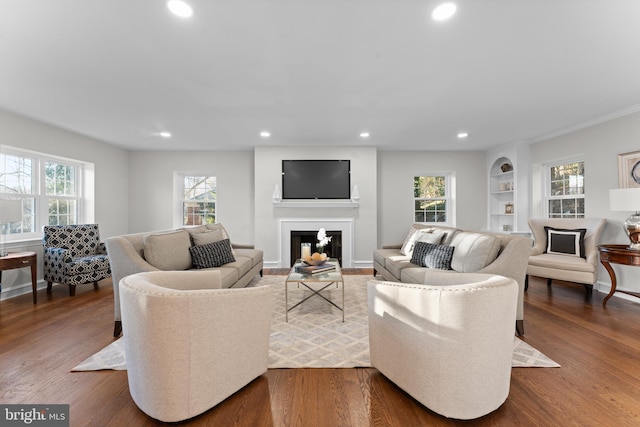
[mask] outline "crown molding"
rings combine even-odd
[[[591,127],[603,123],[626,116],[640,112],[640,104],[636,104],[629,107],[606,114],[574,125],[563,129],[548,133],[538,137],[531,139],[527,142],[531,144],[544,141],[567,134]]]

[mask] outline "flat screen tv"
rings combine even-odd
[[[350,199],[350,160],[282,160],[282,199]]]

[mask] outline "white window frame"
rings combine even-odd
[[[451,172],[428,172],[426,173],[413,174],[411,183],[412,205],[412,216],[413,222],[429,225],[434,225],[455,226],[455,175]],[[446,208],[445,211],[446,221],[442,222],[419,222],[415,220],[416,214],[415,205],[418,200],[444,200]],[[414,196],[414,181],[416,177],[444,177],[445,181],[445,196],[437,198],[419,198]]]
[[[0,196],[5,198],[34,199],[34,231],[30,232],[7,234],[7,242],[15,242],[42,239],[43,226],[49,224],[49,200],[76,200],[76,224],[93,221],[93,218],[87,218],[85,212],[93,209],[86,209],[88,203],[95,198],[85,192],[85,167],[91,169],[91,164],[84,162],[48,154],[2,145],[0,151],[4,155],[26,158],[32,159],[32,174],[31,179],[32,193],[14,193],[4,192],[0,188]],[[76,191],[74,196],[62,195],[46,195],[46,174],[45,169],[46,163],[55,163],[75,168],[74,186]]]
[[[214,203],[215,207],[215,223],[219,223],[219,213],[217,195],[217,178],[215,173],[210,171],[206,172],[174,172],[173,183],[174,181],[174,202],[173,219],[174,227],[186,227],[193,226],[193,224],[184,224],[183,207],[184,203],[190,202],[184,198],[184,179],[188,176],[204,176],[216,179],[216,196],[214,199],[206,201],[209,203]]]
[[[582,157],[559,160],[544,164],[543,167],[544,171],[543,175],[544,187],[544,199],[543,203],[544,215],[547,218],[551,218],[551,213],[549,207],[551,200],[575,200],[582,199],[584,208],[584,212],[579,216],[577,214],[569,214],[565,217],[561,212],[561,218],[586,218],[586,201],[585,197],[586,189],[586,182],[584,182],[584,176],[582,177],[583,181],[583,191],[581,194],[561,195],[556,196],[551,194],[551,169],[555,167],[575,163],[583,163],[583,170],[586,170],[585,162]]]

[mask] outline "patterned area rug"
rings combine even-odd
[[[253,281],[252,286],[267,284],[273,287],[273,312],[270,342],[269,368],[329,368],[370,367],[368,340],[368,330],[366,284],[371,276],[345,276],[345,322],[342,322],[341,312],[318,296],[313,297],[289,312],[289,323],[285,322],[285,313],[284,276],[275,276],[271,275]],[[119,339],[75,367],[72,371],[83,371],[109,369],[116,370],[126,370],[126,363],[123,340]],[[561,366],[519,338],[514,338],[513,367],[558,367]],[[289,307],[312,293],[304,286],[289,285]],[[331,286],[321,293],[341,306],[341,289]]]

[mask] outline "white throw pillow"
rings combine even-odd
[[[496,259],[502,243],[498,237],[485,234],[468,232],[458,232],[453,237],[450,245],[455,247],[451,264],[452,269],[459,272],[475,272],[480,270],[488,265]]]
[[[144,258],[148,263],[161,270],[183,270],[190,269],[192,265],[191,255],[189,249],[191,246],[191,241],[188,230],[179,230],[165,233],[150,234],[143,237],[143,242]]]
[[[409,232],[400,250],[400,252],[404,255],[411,257],[416,240],[423,234],[432,232],[434,230],[431,228],[420,228],[412,227]]]

